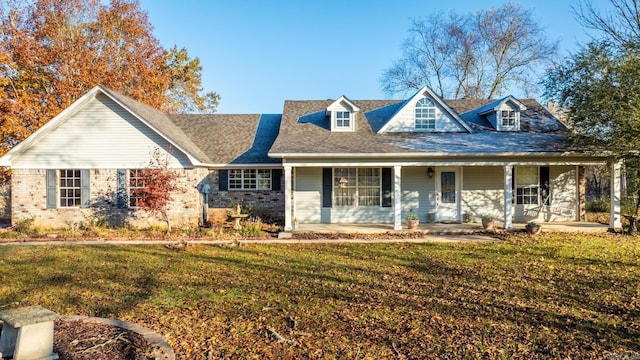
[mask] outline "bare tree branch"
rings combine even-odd
[[[381,84],[384,91],[390,94],[418,89],[425,85],[429,86],[441,96],[457,98],[491,98],[501,94],[512,86],[525,86],[529,89],[539,65],[549,62],[557,54],[557,42],[548,41],[543,29],[534,21],[532,11],[513,3],[507,3],[498,8],[462,15],[452,12],[446,16],[442,13],[437,13],[418,19],[414,19],[409,30],[409,36],[403,45],[403,57],[386,70],[381,79]]]

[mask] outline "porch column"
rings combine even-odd
[[[284,166],[284,196],[285,216],[284,231],[288,232],[292,230],[292,166]]]
[[[513,214],[513,191],[512,187],[513,179],[513,168],[510,164],[504,167],[504,227],[507,231],[512,228]]]
[[[401,166],[396,165],[394,168],[394,230],[402,230],[402,220],[401,197]]]
[[[622,230],[621,215],[621,209],[620,205],[621,199],[621,172],[622,162],[616,162],[611,165],[611,182],[610,187],[611,191],[610,198],[610,222],[609,229],[615,231]]]

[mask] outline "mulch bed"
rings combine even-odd
[[[154,359],[149,349],[149,345],[143,337],[135,332],[104,324],[90,323],[79,320],[56,320],[54,327],[54,350],[59,356],[59,360],[110,360],[114,359],[139,360]],[[0,323],[0,331],[2,326]]]

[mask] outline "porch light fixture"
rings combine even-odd
[[[427,170],[427,175],[430,177],[428,178],[433,178],[434,174],[434,169],[430,167]]]

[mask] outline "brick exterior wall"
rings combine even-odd
[[[90,169],[90,208],[66,208],[46,209],[46,169],[13,169],[11,184],[11,218],[13,223],[26,219],[34,218],[34,225],[47,228],[60,228],[77,227],[103,217],[110,226],[144,228],[153,225],[165,226],[164,221],[145,211],[139,210],[118,208],[116,199],[117,181],[117,169]],[[218,191],[218,172],[205,169],[198,168],[185,170],[177,170],[180,174],[177,180],[178,191],[174,192],[169,207],[169,216],[173,227],[195,227],[202,223],[203,196],[197,189],[204,183],[208,183],[211,189],[208,198],[208,209],[229,208],[238,202],[253,209],[253,215],[272,221],[282,221],[284,214],[284,202],[283,191]]]
[[[117,169],[90,169],[90,208],[66,208],[46,209],[46,169],[14,169],[12,176],[12,206],[11,217],[14,224],[20,220],[34,218],[34,225],[49,228],[61,228],[76,227],[103,217],[110,226],[148,227],[152,225],[165,225],[164,221],[145,211],[132,209],[121,209],[117,207],[116,195],[117,185]],[[173,227],[190,227],[197,226],[201,218],[201,196],[195,187],[199,179],[203,178],[207,172],[204,168],[203,169],[177,170],[180,174],[176,184],[179,189],[172,196],[168,212]]]
[[[0,185],[0,221],[6,222],[6,221],[10,220],[11,216],[11,188],[9,183]]]
[[[213,170],[205,179],[212,189],[208,198],[208,205],[210,209],[223,208],[232,208],[237,202],[245,207],[250,206],[252,209],[252,216],[258,216],[267,222],[278,222],[282,223],[284,220],[284,191],[236,190],[219,191],[219,178],[217,170]],[[280,178],[281,189],[284,189],[284,176]]]

